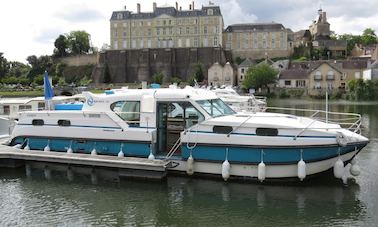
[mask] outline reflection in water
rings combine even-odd
[[[24,225],[43,223],[47,225],[57,224],[82,225],[111,225],[117,223],[121,225],[170,225],[180,223],[180,225],[250,225],[254,223],[270,223],[276,225],[315,225],[321,223],[329,224],[352,223],[365,215],[365,207],[358,198],[359,191],[359,185],[351,181],[346,188],[340,182],[328,179],[322,180],[315,180],[309,183],[286,185],[264,185],[245,183],[227,183],[220,181],[179,177],[171,177],[163,182],[145,182],[118,178],[118,172],[105,169],[98,169],[70,166],[34,163],[30,163],[24,170],[2,170],[0,176],[7,184],[1,183],[0,187],[7,187],[11,193],[10,197],[0,193],[1,201],[0,217],[8,216],[4,220],[0,220],[0,226],[15,224]],[[18,198],[17,204],[13,200],[14,196]]]

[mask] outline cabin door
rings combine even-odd
[[[157,105],[157,153],[161,155],[167,154],[178,140],[180,137],[181,132],[195,124],[204,119],[203,115],[196,110],[190,102],[158,102]],[[176,150],[175,155],[180,155],[181,151],[180,147]]]

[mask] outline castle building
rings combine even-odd
[[[195,9],[194,1],[189,6],[189,10],[182,10],[182,7],[179,7],[177,1],[175,7],[169,6],[158,7],[156,3],[153,3],[153,12],[141,12],[141,5],[137,3],[137,12],[132,12],[125,9],[122,11],[113,11],[110,21],[110,29],[111,49],[115,50],[124,49],[164,48],[204,47],[217,47],[222,45],[223,18],[221,12],[220,7],[216,6],[211,3],[207,6],[204,6],[200,9]]]
[[[254,59],[282,57],[288,57],[293,50],[292,41],[290,40],[291,30],[285,28],[282,24],[276,23],[252,23],[250,24],[236,24],[228,26],[223,33],[223,45],[226,50],[231,50],[234,57],[249,58]]]

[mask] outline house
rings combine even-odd
[[[320,62],[312,66],[314,67],[309,70],[309,74],[308,76],[309,80],[308,87],[308,95],[317,95],[322,94],[326,91],[332,92],[338,89],[345,89],[346,85],[346,79],[345,75],[342,70],[341,64],[326,62]]]
[[[308,74],[307,70],[301,69],[285,69],[280,72],[278,78],[278,86],[282,88],[306,88],[308,83]]]
[[[367,69],[363,71],[363,79],[366,80],[378,80],[378,60],[376,60],[376,61],[369,65]]]
[[[256,63],[256,62],[250,59],[251,58],[246,58],[239,66],[238,64],[237,71],[237,85],[239,85],[240,86],[243,82],[245,78],[247,72],[249,68],[257,64]]]
[[[223,85],[230,86],[234,86],[236,81],[235,77],[236,73],[234,69],[230,63],[228,62],[223,66],[217,62],[216,61],[208,70],[208,85],[215,86],[219,87]]]

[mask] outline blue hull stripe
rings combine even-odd
[[[339,155],[339,147],[335,146],[328,147],[324,146],[325,147],[309,147],[277,148],[272,147],[263,149],[250,147],[228,147],[228,161],[236,163],[249,163],[257,164],[261,162],[261,153],[263,150],[263,161],[268,164],[293,164],[298,162],[301,158],[301,150],[303,150],[302,155],[304,162],[313,162],[327,159],[335,157]],[[226,147],[198,145],[192,150],[192,155],[195,160],[201,160],[205,161],[208,160],[215,162],[223,162],[226,158]],[[340,155],[354,151],[355,149],[360,150],[367,144],[358,144],[356,145],[351,145],[344,147],[340,147]],[[185,144],[181,146],[182,158],[187,159],[190,155],[190,151]]]
[[[122,142],[120,141],[90,140],[73,139],[71,148],[72,148],[74,153],[85,153],[90,154],[94,147],[98,154],[109,155],[118,155],[121,148],[121,144],[123,144],[122,150],[125,156],[146,157],[150,154],[150,143],[142,143],[127,141]],[[55,138],[50,138],[49,144],[51,151],[64,152],[69,148],[71,144],[71,140]],[[28,141],[30,149],[35,150],[43,150],[48,143],[46,138],[28,137]],[[26,142],[24,143],[24,138],[18,138],[12,143],[19,144],[23,143],[26,147]]]
[[[299,138],[337,138],[334,136],[296,136]],[[258,136],[258,135],[251,133],[240,133],[232,132],[231,135],[237,135],[254,136]],[[191,131],[191,133],[199,133],[210,134],[214,134],[219,135],[219,133],[215,133],[210,131]],[[278,135],[276,136],[270,136],[273,137],[295,137],[295,135]],[[228,134],[224,134],[222,135],[226,135]],[[260,135],[259,137],[261,137]]]
[[[95,128],[112,129],[122,129],[121,127],[117,127],[103,126],[97,126],[81,125],[69,125],[71,126],[63,126],[65,127],[80,127],[91,128]],[[64,127],[62,126],[60,126],[56,124],[44,124],[43,126],[49,126]],[[32,124],[19,123],[18,125],[32,126]],[[37,127],[41,127],[41,126],[37,126]]]

